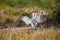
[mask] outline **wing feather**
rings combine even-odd
[[[26,16],[22,16],[21,19],[24,23],[25,21],[25,24],[29,25],[31,21],[31,19],[30,18]]]
[[[41,23],[45,21],[46,21],[47,17],[46,15],[41,15],[39,14],[36,18],[37,23]]]

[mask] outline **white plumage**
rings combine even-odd
[[[46,17],[44,17],[41,13],[39,14],[35,17],[30,18],[27,16],[22,16],[21,19],[24,23],[25,22],[26,25],[29,25],[30,24],[32,28],[35,28],[37,24],[37,23],[41,23],[44,19],[46,19]]]
[[[30,18],[26,16],[22,16],[21,19],[21,20],[25,22],[25,24],[29,25],[31,23],[31,19]]]

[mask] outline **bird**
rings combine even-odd
[[[35,19],[30,18],[27,16],[21,16],[20,19],[21,20],[24,22],[25,22],[26,25],[31,25],[32,28],[35,29],[37,24],[42,22],[48,17],[45,16],[41,13],[39,13],[36,17]]]

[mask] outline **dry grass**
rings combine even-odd
[[[52,28],[48,29],[41,29],[33,30],[29,30],[29,33],[27,29],[26,31],[27,28],[8,28],[6,29],[0,29],[0,40],[60,40],[60,29],[56,29]]]

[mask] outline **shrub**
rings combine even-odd
[[[6,18],[5,21],[5,23],[13,23],[15,21],[13,19],[9,17],[10,18]]]

